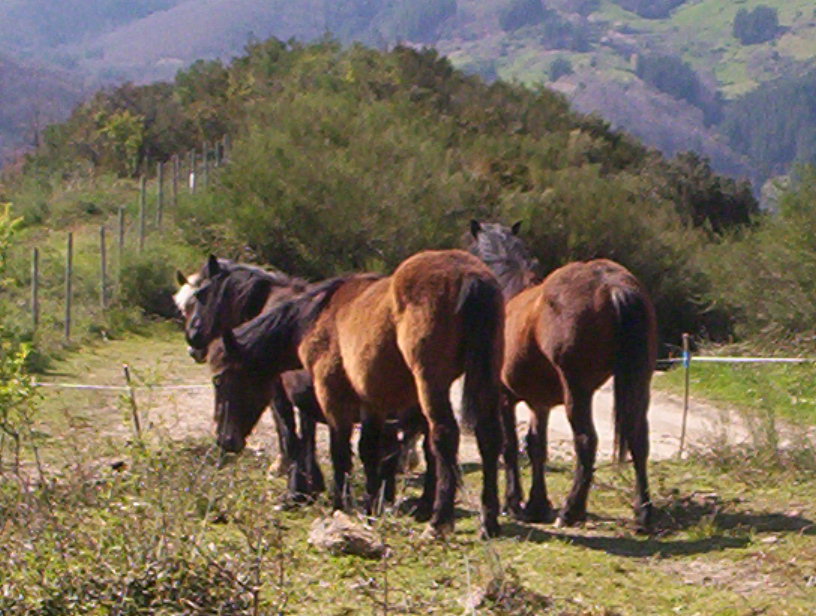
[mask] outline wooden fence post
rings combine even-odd
[[[196,184],[196,153],[194,149],[191,149],[188,154],[188,188],[191,195],[195,194]]]
[[[172,205],[174,212],[178,206],[178,186],[180,171],[180,162],[179,157],[176,153],[172,158]]]
[[[107,309],[107,261],[106,238],[106,230],[103,224],[100,228],[100,303],[103,311]]]
[[[128,364],[123,364],[123,370],[126,383],[128,388],[129,400],[131,408],[131,413],[137,438],[141,440],[141,428],[139,415],[134,390],[131,379],[130,369]]]
[[[33,331],[36,332],[39,322],[39,251],[37,247],[34,247],[32,253],[31,287],[31,297],[32,319]]]
[[[205,141],[202,145],[203,145],[202,156],[202,165],[203,170],[202,172],[203,188],[206,192],[209,182],[209,173],[210,169],[209,164],[209,143]]]
[[[163,216],[163,205],[164,195],[163,191],[164,177],[164,163],[160,161],[157,164],[157,198],[156,221],[156,225],[158,229],[161,229]]]
[[[120,206],[118,210],[118,278],[121,282],[121,273],[122,269],[125,239],[125,210],[123,206]]]
[[[222,163],[226,163],[230,161],[229,160],[231,153],[230,148],[231,150],[231,140],[229,134],[225,134],[223,137],[223,148]]]
[[[64,334],[66,342],[70,340],[71,330],[72,289],[73,261],[73,236],[72,232],[68,232],[67,241],[66,261],[65,282],[65,315]]]
[[[146,176],[142,174],[140,182],[139,222],[139,252],[141,253],[144,249],[146,217]]]
[[[690,348],[690,336],[687,332],[682,335],[683,355],[683,364],[685,372],[685,381],[682,419],[680,441],[678,453],[678,458],[682,458],[685,440],[689,400],[691,355]]]

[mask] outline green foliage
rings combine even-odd
[[[778,348],[790,347],[813,348],[816,337],[816,257],[813,250],[813,239],[816,235],[816,170],[812,168],[802,169],[794,186],[782,197],[780,214],[766,217],[756,232],[745,234],[712,249],[709,265],[717,301],[722,305],[738,307],[738,332],[743,336],[749,336]]]
[[[692,152],[684,152],[668,162],[661,158],[654,158],[651,171],[656,172],[655,183],[660,196],[675,203],[678,212],[684,220],[698,227],[705,227],[719,234],[738,227],[748,225],[759,212],[758,204],[752,193],[750,183],[715,174],[711,168],[709,161]]]
[[[15,466],[19,467],[21,446],[25,443],[31,443],[32,416],[36,407],[35,390],[27,371],[27,361],[31,348],[25,344],[20,344],[3,323],[7,304],[3,301],[0,305],[0,471],[2,467],[9,443]],[[4,296],[8,282],[6,278],[8,261],[8,251],[21,220],[11,217],[11,204],[0,204],[0,264],[0,299]]]
[[[761,43],[771,40],[779,34],[779,26],[777,8],[760,5],[749,11],[743,7],[738,11],[734,19],[732,33],[743,45],[749,45]]]
[[[672,10],[684,4],[687,0],[611,0],[616,4],[629,11],[635,12],[640,16],[649,19],[662,19],[668,17]]]
[[[119,279],[119,295],[117,301],[121,306],[134,306],[140,308],[145,314],[169,318],[176,316],[177,310],[171,296],[176,292],[175,270],[190,271],[197,265],[195,253],[187,248],[176,245],[166,238],[160,242],[153,241],[143,252],[131,251],[125,255]]]
[[[573,68],[571,62],[566,58],[560,56],[552,61],[549,68],[549,76],[551,81],[557,81],[560,77],[569,75],[573,73]]]
[[[816,70],[802,76],[782,79],[771,86],[754,91],[735,101],[727,107],[721,130],[728,138],[733,148],[755,160],[763,172],[771,175],[781,173],[792,163],[816,163],[816,81]]]
[[[710,124],[719,120],[721,114],[719,103],[706,89],[695,72],[690,65],[677,57],[666,55],[646,55],[642,54],[637,56],[636,73],[643,81],[661,91],[675,98],[687,101],[703,110],[706,115],[706,122]]]
[[[508,4],[502,8],[499,14],[499,25],[505,31],[513,31],[525,26],[538,24],[544,20],[548,12],[544,7],[541,0],[509,0]]]

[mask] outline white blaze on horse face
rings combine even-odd
[[[181,286],[177,292],[173,296],[173,300],[178,309],[185,319],[189,317],[192,311],[195,291],[197,291],[200,280],[200,274],[197,273],[187,277],[187,283]]]

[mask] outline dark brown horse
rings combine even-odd
[[[651,300],[641,283],[623,266],[605,259],[570,263],[552,272],[540,283],[535,285],[534,264],[518,235],[518,224],[511,228],[472,221],[472,252],[482,258],[497,274],[506,296],[505,356],[501,375],[512,405],[523,399],[533,410],[526,446],[532,463],[532,487],[524,512],[531,521],[550,521],[553,516],[544,477],[547,448],[547,425],[551,407],[563,403],[573,431],[577,461],[572,489],[557,517],[560,524],[573,524],[585,519],[587,497],[593,477],[597,446],[591,406],[593,392],[614,375],[616,451],[620,460],[628,449],[636,471],[636,497],[634,503],[637,520],[643,529],[650,525],[653,508],[649,496],[647,476],[648,440],[648,411],[651,379],[657,354],[656,316]],[[515,431],[508,430],[508,437],[515,441]]]
[[[198,362],[206,362],[208,345],[226,329],[230,329],[255,317],[263,310],[305,290],[308,285],[305,281],[276,272],[270,272],[257,267],[210,256],[200,271],[188,277],[177,271],[177,278],[180,288],[173,298],[185,321],[185,334],[191,356]],[[323,419],[309,375],[304,370],[281,375],[280,381],[271,385],[267,402],[272,410],[279,439],[279,467],[283,472],[290,471],[290,492],[294,495],[313,495],[325,489],[323,477],[316,459],[315,423]],[[220,443],[226,451],[241,451],[246,439],[228,439]],[[299,410],[301,435],[296,433],[293,404]],[[300,461],[293,466],[293,460]]]
[[[185,331],[191,354],[198,361],[206,361],[208,345],[224,331],[249,320],[258,314],[307,289],[309,285],[304,280],[211,256],[200,272],[189,277],[177,272],[178,283],[185,282],[173,298],[185,318]],[[315,422],[326,422],[316,397],[311,377],[305,369],[283,372],[280,381],[262,389],[264,396],[268,395],[280,441],[281,468],[289,470],[289,490],[292,497],[311,496],[326,489],[316,455]],[[407,413],[402,422],[389,424],[382,472],[387,476],[388,493],[393,494],[396,471],[403,455],[412,449],[414,439],[424,428],[421,418]],[[256,416],[239,430],[219,435],[219,443],[230,452],[243,449],[246,438],[258,420]],[[299,411],[301,436],[296,436],[293,406]],[[400,431],[405,437],[402,443],[397,439]]]
[[[327,281],[270,310],[232,332],[226,331],[210,350],[216,388],[216,416],[220,433],[228,433],[262,411],[262,398],[254,394],[279,373],[306,365],[313,376],[317,397],[329,423],[334,474],[333,504],[340,509],[346,502],[346,478],[351,469],[350,437],[355,420],[362,419],[360,452],[365,470],[368,505],[375,501],[381,486],[380,454],[385,420],[418,402],[428,425],[430,448],[433,455],[436,484],[430,528],[435,535],[453,529],[459,431],[448,397],[451,382],[464,372],[464,415],[472,417],[483,463],[482,528],[488,535],[498,534],[497,459],[502,442],[498,412],[502,350],[503,302],[498,282],[483,263],[464,251],[427,251],[406,259],[389,278],[361,274]]]

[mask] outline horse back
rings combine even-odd
[[[604,259],[570,263],[554,271],[540,284],[527,290],[508,303],[508,336],[514,339],[508,342],[508,354],[513,353],[528,364],[537,363],[536,368],[541,377],[551,382],[554,370],[560,379],[568,378],[591,390],[600,386],[613,372],[619,348],[622,308],[633,298],[644,306],[646,321],[638,325],[644,331],[635,333],[644,337],[649,349],[656,349],[656,321],[653,307],[647,293],[635,276],[620,264]],[[516,364],[515,371],[520,373],[522,368]]]
[[[406,361],[412,371],[423,371],[435,374],[442,381],[452,381],[462,373],[462,344],[468,333],[464,331],[462,310],[463,294],[467,292],[468,284],[476,280],[500,290],[493,274],[483,262],[469,253],[458,250],[441,250],[418,253],[401,264],[392,277],[390,286],[391,306],[397,334],[397,342]],[[499,318],[503,320],[503,307],[493,307],[502,313]]]

